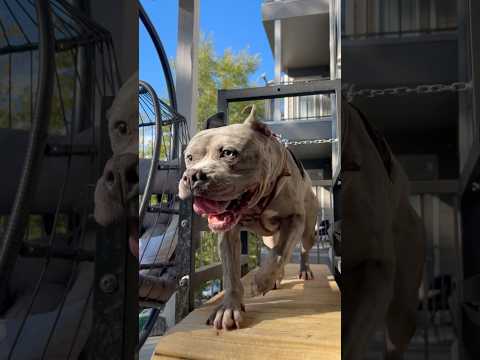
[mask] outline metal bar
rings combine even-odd
[[[139,216],[140,225],[142,224],[145,211],[148,206],[152,192],[152,186],[155,180],[156,171],[155,170],[155,166],[158,161],[160,153],[160,148],[162,144],[162,131],[160,107],[157,96],[154,90],[151,85],[145,82],[140,80],[139,85],[143,88],[147,90],[152,100],[154,110],[155,120],[155,138],[152,143],[153,149],[152,157],[148,171],[146,183],[140,203]]]
[[[153,24],[149,18],[140,1],[138,3],[139,16],[141,21],[145,27],[151,38],[159,57],[166,80],[170,103],[173,109],[177,110],[177,101],[174,83],[167,56],[162,43],[158,34]]]
[[[248,257],[249,253],[248,232],[244,231],[240,232],[241,252],[241,256],[243,256],[247,258],[247,263],[243,264],[241,264],[241,276],[244,276],[248,271]]]
[[[216,279],[222,279],[222,273],[223,275],[222,266],[221,262],[201,267],[192,274],[192,278],[190,283],[191,291],[195,292],[196,290],[200,289],[205,282]],[[241,255],[240,262],[242,266],[247,265],[249,260],[247,255]]]
[[[341,89],[341,84],[340,80],[320,80],[316,81],[297,82],[290,84],[280,84],[272,86],[239,89],[223,90],[219,90],[217,103],[219,111],[224,111],[227,115],[226,109],[228,109],[227,103],[254,100],[271,99],[297,96],[321,94],[331,94],[336,92],[340,93]]]
[[[93,296],[93,323],[90,337],[91,347],[90,358],[101,359],[133,359],[138,338],[138,261],[130,252],[128,246],[128,231],[126,218],[117,221],[117,223],[97,231],[95,273]],[[99,152],[97,167],[100,174],[103,170],[104,164],[111,155],[111,147],[108,135],[108,122],[104,115],[113,101],[113,97],[104,97],[102,107],[103,118],[100,124],[98,144]]]
[[[178,0],[178,43],[175,60],[176,88],[178,95],[178,111],[186,118],[187,124],[190,134],[194,135],[197,130],[197,98],[198,60],[199,24],[199,16],[200,0]],[[174,144],[174,157],[178,157],[179,148],[179,144]],[[174,131],[175,135],[179,130],[177,126]],[[178,135],[173,138],[178,139]]]
[[[68,144],[48,144],[45,148],[45,156],[57,157],[70,156],[90,156],[96,154],[97,151],[95,146],[91,145],[77,144],[70,145]]]
[[[53,258],[59,258],[68,260],[83,261],[95,261],[95,253],[91,251],[80,249],[75,250],[73,249],[53,249],[48,246],[42,246],[30,244],[24,244],[20,252],[21,256],[30,257],[46,258],[47,254]]]
[[[160,205],[161,206],[148,206],[147,211],[153,213],[159,213],[172,214],[176,214],[176,215],[181,213],[181,210],[172,208],[167,208]]]
[[[456,27],[448,27],[444,28],[434,29],[424,28],[420,28],[415,30],[395,31],[374,32],[370,33],[350,34],[342,36],[342,39],[356,39],[386,37],[390,37],[393,35],[399,37],[403,37],[403,35],[412,35],[416,34],[421,35],[443,33],[447,33],[456,32],[458,28]],[[409,39],[413,42],[418,42],[418,38]],[[365,46],[364,42],[356,44],[359,46]],[[434,39],[429,38],[428,41],[433,41]],[[391,43],[391,38],[390,40],[386,39]]]
[[[480,12],[480,5],[478,1],[469,1],[470,8],[467,14],[467,29],[469,30],[468,39],[469,45],[471,49],[471,73],[473,85],[473,114],[471,118],[472,123],[471,130],[474,132],[473,137],[473,143],[470,149],[464,166],[461,172],[460,180],[461,182],[460,195],[463,195],[468,189],[471,182],[480,179],[480,122],[477,120],[480,115],[480,46],[479,41],[480,25],[478,21]]]
[[[200,289],[205,282],[214,279],[222,279],[222,263],[217,263],[212,265],[204,266],[200,268],[192,274],[191,285],[191,291],[195,292],[195,291]]]
[[[192,259],[192,233],[194,217],[192,208],[193,204],[191,198],[180,202],[179,221],[180,226],[179,229],[178,240],[175,252],[176,253],[175,260],[176,269],[178,278],[185,276],[191,277],[194,271],[194,256]],[[191,302],[191,292],[192,294],[191,284],[188,286],[184,286],[179,288],[176,294],[175,303],[175,319],[177,323],[186,316],[192,309],[193,305]],[[181,164],[182,172],[185,168],[185,163],[183,158],[181,155]]]

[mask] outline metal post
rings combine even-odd
[[[180,228],[179,226],[178,240],[175,251],[176,255],[175,260],[176,271],[179,279],[186,275],[190,277],[190,281],[194,270],[194,263],[192,233],[194,218],[192,207],[192,199],[180,201],[179,218]],[[184,318],[193,308],[193,294],[191,294],[191,284],[189,281],[188,286],[180,287],[176,293],[175,298],[175,321],[178,322]],[[181,172],[185,170],[185,165],[182,155],[181,158]]]
[[[190,135],[193,136],[197,130],[197,99],[198,57],[199,29],[199,0],[179,0],[178,29],[178,42],[175,65],[176,73],[176,87],[178,107],[178,112],[186,118]]]
[[[106,228],[101,228],[97,231],[95,263],[95,278],[93,298],[93,326],[90,337],[91,347],[91,358],[100,359],[133,359],[138,339],[138,260],[129,252],[127,221],[124,217]],[[98,145],[99,152],[97,167],[100,174],[103,170],[104,164],[112,156],[111,147],[108,135],[108,122],[105,115],[100,123]],[[102,103],[102,112],[104,115],[113,101],[113,97],[104,97]]]
[[[274,21],[274,55],[275,67],[274,71],[275,79],[275,83],[279,84],[282,80],[282,73],[281,69],[282,57],[282,24],[280,19]],[[280,109],[281,103],[280,99],[274,99],[274,106],[273,121],[281,121],[281,113]]]
[[[241,249],[241,254],[244,255],[248,255],[248,232],[244,231],[241,231],[240,233]],[[248,271],[248,264],[245,265],[247,266],[242,266],[241,271],[241,276],[244,276]]]

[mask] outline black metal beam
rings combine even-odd
[[[313,81],[308,81],[296,82],[288,84],[282,84],[260,87],[226,90],[218,90],[218,111],[224,111],[228,108],[227,104],[230,102],[235,102],[278,98],[308,95],[341,93],[341,84],[340,80],[315,80]]]
[[[138,259],[133,256],[129,250],[127,218],[123,218],[108,227],[99,227],[97,233],[96,246],[93,309],[93,324],[90,336],[90,358],[101,359],[134,359],[138,340]],[[98,173],[101,174],[105,163],[112,156],[110,140],[108,134],[108,122],[105,116],[106,111],[113,101],[113,97],[104,97],[102,105],[103,118],[100,124],[98,144]]]
[[[179,216],[179,232],[178,239],[175,251],[175,263],[178,279],[180,279],[184,276],[189,276],[190,280],[194,271],[194,252],[192,235],[194,226],[194,215],[192,210],[193,204],[191,199],[190,199],[180,201]],[[186,286],[179,287],[179,288],[176,294],[175,305],[175,321],[178,322],[186,316],[193,308],[193,304],[191,300],[193,297],[193,293],[190,284]],[[182,173],[185,168],[185,165],[183,157],[181,157],[181,163]]]

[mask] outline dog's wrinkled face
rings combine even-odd
[[[266,138],[271,135],[266,126],[256,121],[254,117],[254,106],[252,112],[244,123],[201,131],[192,138],[184,153],[186,168],[179,185],[179,195],[182,200],[192,196],[194,200],[193,207],[197,214],[207,217],[210,229],[219,232],[227,231],[233,228],[239,221],[243,212],[253,206],[258,197],[258,193],[270,163],[265,153],[271,151],[267,144]]]
[[[109,134],[113,155],[106,163],[103,174],[97,183],[95,191],[95,204],[94,215],[97,222],[105,227],[126,216],[129,224],[129,241],[131,250],[134,255],[138,255],[138,198],[139,194],[138,181],[138,74],[134,73],[124,84],[119,91],[110,109],[107,114],[108,120]]]

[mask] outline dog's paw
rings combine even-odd
[[[300,279],[307,280],[312,280],[314,278],[313,273],[310,269],[306,269],[299,272],[298,278]]]
[[[254,279],[254,280],[256,291],[258,295],[260,294],[264,295],[269,291],[274,289],[276,284],[276,281],[277,277],[270,274],[266,274],[260,272],[255,274]]]
[[[280,288],[281,283],[281,279],[277,280],[275,280],[273,290],[276,290]]]
[[[313,273],[309,265],[307,264],[301,264],[299,273],[298,278],[300,279],[307,280],[311,280],[314,278]]]
[[[239,329],[242,321],[242,317],[241,313],[245,312],[245,308],[243,304],[238,300],[229,298],[225,298],[221,305],[218,306],[211,314],[207,320],[207,325],[213,325],[217,329],[222,330],[220,329],[229,330]]]

